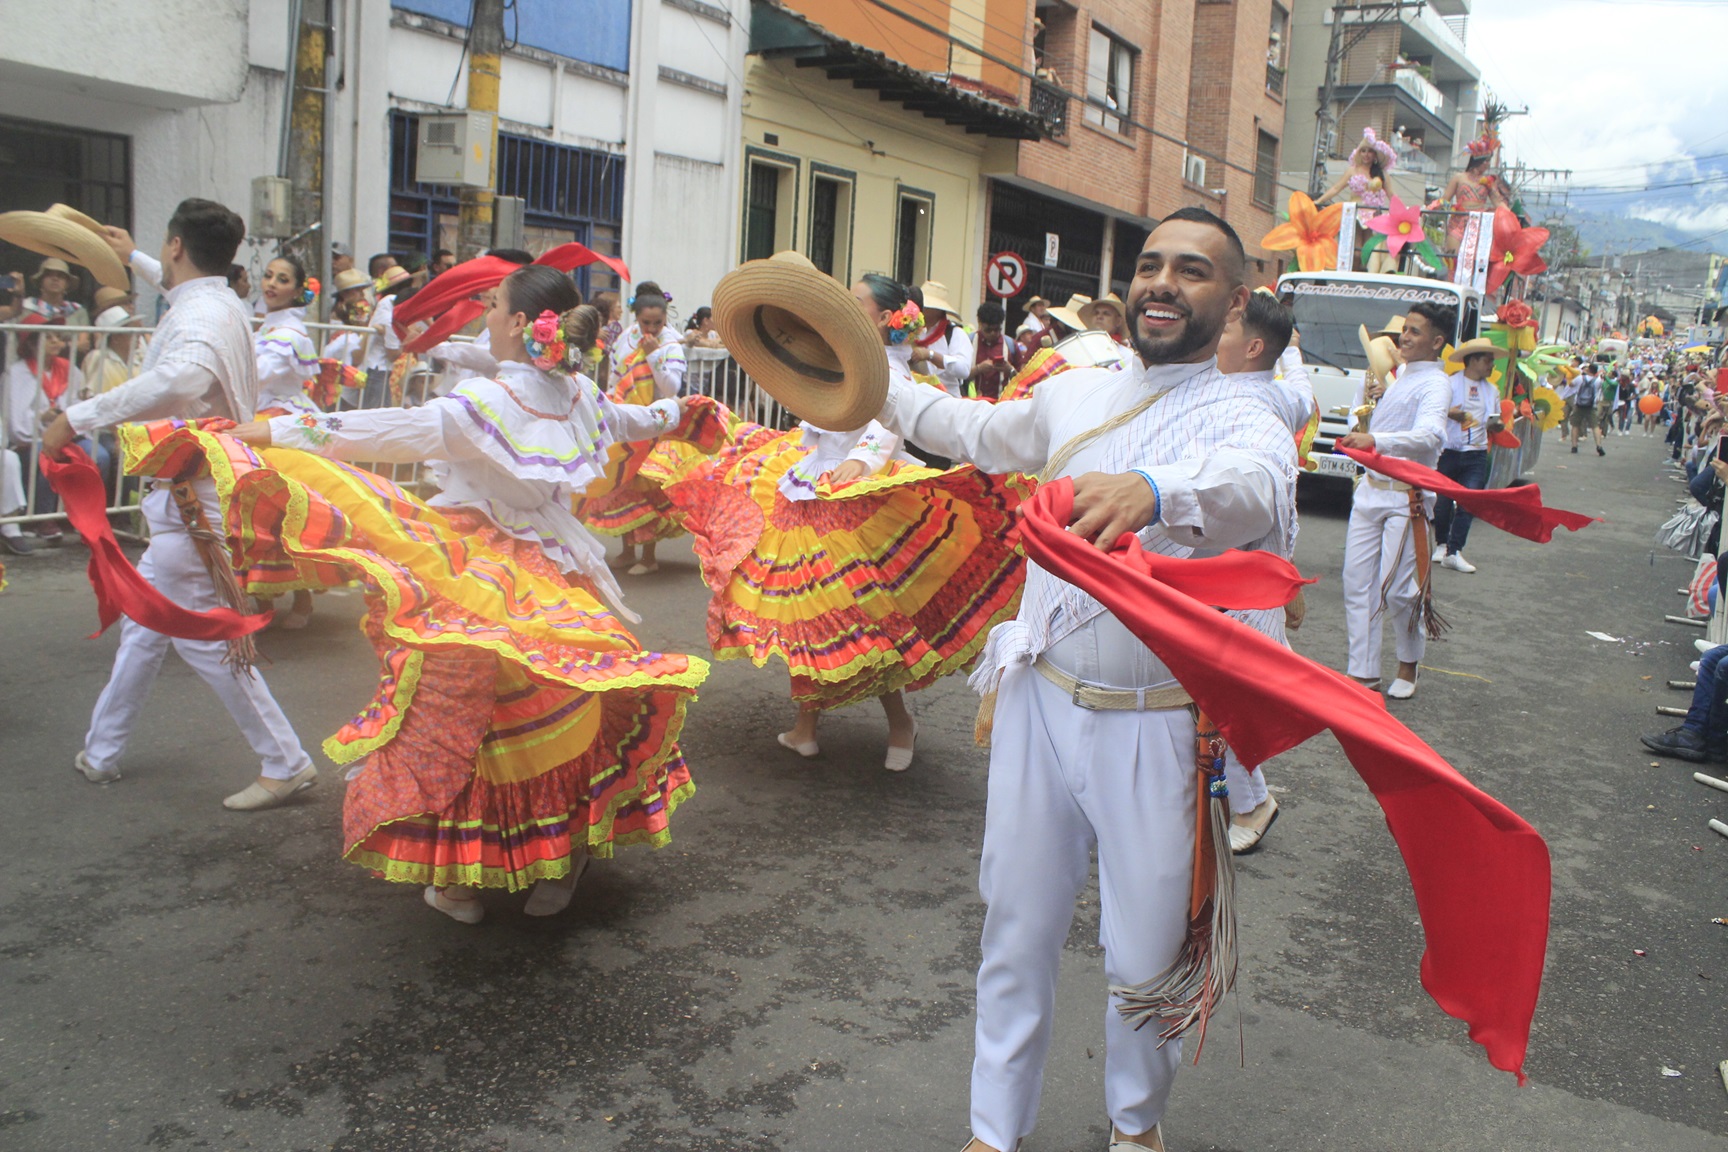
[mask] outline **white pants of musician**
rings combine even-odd
[[[1381,679],[1383,625],[1390,619],[1399,662],[1419,663],[1425,653],[1426,633],[1420,618],[1421,598],[1416,576],[1416,547],[1410,539],[1409,492],[1383,489],[1364,480],[1356,489],[1346,537],[1343,577],[1348,653],[1347,674],[1363,680]],[[1392,578],[1382,606],[1382,591],[1389,573]]]
[[[288,779],[312,763],[257,669],[241,675],[222,662],[228,648],[224,642],[174,639],[124,618],[121,623],[120,642],[110,679],[97,701],[85,743],[86,756],[95,768],[106,768],[118,761],[147,702],[154,681],[170,646],[216,693],[262,762],[262,775],[272,779]],[[167,487],[158,487],[145,494],[141,507],[151,533],[150,543],[138,565],[140,572],[171,601],[190,610],[206,611],[219,606],[216,590]],[[214,488],[207,479],[199,484],[199,493],[208,522],[219,525],[221,513]]]
[[[1195,784],[1194,720],[1186,709],[1140,712],[1083,710],[1027,663],[1006,669],[997,691],[980,887],[987,906],[977,987],[976,1048],[971,1090],[972,1134],[996,1149],[1010,1150],[1034,1128],[1050,1041],[1059,963],[1095,845],[1099,862],[1102,943],[1108,981],[1131,985],[1154,978],[1173,962],[1185,935],[1192,867]],[[1179,1041],[1160,1048],[1154,1025],[1137,1032],[1121,1021],[1115,997],[1106,997],[1105,1097],[1110,1120],[1126,1135],[1145,1133],[1161,1120],[1180,1059]]]

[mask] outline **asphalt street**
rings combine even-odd
[[[971,741],[975,700],[956,677],[918,695],[919,759],[904,776],[881,770],[886,728],[872,705],[830,717],[820,759],[805,763],[773,742],[791,718],[783,669],[719,665],[691,712],[685,742],[698,793],[674,818],[672,846],[595,864],[566,914],[545,922],[523,917],[520,896],[488,895],[486,922],[465,927],[427,909],[417,888],[388,884],[338,859],[342,772],[321,758],[323,782],[287,810],[241,815],[219,806],[256,771],[239,734],[186,666],[170,658],[118,783],[95,787],[70,770],[116,642],[86,638],[97,618],[79,547],[10,562],[11,589],[0,597],[0,840],[11,846],[0,919],[0,1147],[16,1151],[129,1148],[786,1152],[951,1152],[965,1143],[986,757]],[[1421,936],[1403,867],[1374,802],[1327,735],[1277,760],[1267,772],[1284,810],[1263,851],[1242,861],[1240,1003],[1218,1016],[1200,1066],[1183,1068],[1165,1128],[1173,1151],[1728,1149],[1728,1097],[1715,1066],[1728,1057],[1728,927],[1728,842],[1705,828],[1728,800],[1691,782],[1691,766],[1646,755],[1635,736],[1671,725],[1653,706],[1686,702],[1665,681],[1686,676],[1696,630],[1663,623],[1691,566],[1650,549],[1651,534],[1681,494],[1657,441],[1614,438],[1605,459],[1548,450],[1540,476],[1548,499],[1605,521],[1540,547],[1479,526],[1468,550],[1479,574],[1437,573],[1441,608],[1455,629],[1431,648],[1418,695],[1396,714],[1468,776],[1530,820],[1548,838],[1555,864],[1552,938],[1524,1088],[1496,1070],[1419,988]],[[1103,994],[1095,893],[1086,895],[1070,936],[1040,1125],[1026,1152],[1100,1152],[1108,1135],[1101,1094]],[[354,593],[329,593],[306,632],[264,634],[268,680],[311,748],[366,701],[374,675]],[[1336,667],[1344,657],[1339,577],[1347,497],[1305,488],[1298,563],[1320,578],[1297,648]],[[628,585],[649,646],[702,653],[705,596],[687,547],[665,548],[662,574]]]

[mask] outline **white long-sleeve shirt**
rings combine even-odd
[[[1408,459],[1431,468],[1436,464],[1445,439],[1452,393],[1451,381],[1436,361],[1412,361],[1403,367],[1377,403],[1370,419],[1369,431],[1375,438],[1375,450],[1381,454]]]
[[[1196,364],[1074,369],[1063,375],[1060,389],[1037,389],[1028,401],[994,405],[953,398],[926,386],[895,378],[879,420],[886,428],[932,452],[971,463],[987,473],[1038,472],[1069,443],[1154,395],[1162,397],[1123,426],[1081,444],[1057,473],[1062,476],[1142,470],[1155,481],[1160,499],[1158,519],[1138,532],[1147,549],[1174,556],[1211,555],[1236,547],[1286,553],[1294,527],[1296,453],[1290,431],[1259,392],[1217,372],[1214,360]],[[1122,688],[1153,687],[1171,682],[1169,670],[1094,598],[1029,562],[1019,618],[994,630],[974,685],[988,691],[1007,663],[1044,656],[1063,670],[1089,683]],[[1236,615],[1258,628],[1257,612]]]
[[[119,423],[155,419],[218,416],[245,422],[256,411],[257,381],[249,310],[228,286],[225,276],[206,276],[175,285],[166,294],[169,308],[149,345],[140,372],[133,379],[105,393],[73,405],[65,412],[74,430],[81,435]],[[131,254],[131,267],[152,286],[160,286],[161,264],[140,251]]]
[[[306,393],[304,384],[318,373],[318,357],[305,323],[305,307],[292,307],[267,313],[254,339],[255,360],[258,378],[258,405],[259,409],[284,408],[299,411],[318,411]]]
[[[957,322],[950,318],[945,335],[926,346],[930,353],[943,355],[944,363],[938,369],[933,363],[934,374],[949,395],[958,397],[965,395],[965,386],[974,364],[975,350],[971,338]]]
[[[47,416],[54,408],[42,388],[34,369],[35,361],[20,359],[7,367],[5,379],[5,396],[9,432],[13,443],[27,444],[34,440],[45,424]],[[70,365],[67,388],[60,400],[62,404],[81,393],[84,386],[84,375],[76,365]]]
[[[571,512],[571,498],[602,474],[611,443],[652,438],[676,426],[682,414],[676,401],[665,400],[646,406],[617,404],[604,397],[588,377],[543,372],[521,361],[500,363],[496,379],[473,378],[421,406],[277,417],[270,421],[272,442],[336,458],[404,463],[436,461],[440,493],[430,501],[434,506],[470,508],[483,514],[505,532],[538,545],[557,566],[590,578],[622,614],[637,619],[622,604],[622,593],[604,561],[604,549]]]
[[[1487,380],[1471,381],[1462,371],[1450,377],[1450,408],[1461,408],[1475,420],[1474,426],[1467,428],[1460,422],[1449,418],[1446,422],[1444,449],[1454,451],[1486,451],[1488,447],[1487,436],[1489,421],[1499,418],[1500,396],[1497,387]]]

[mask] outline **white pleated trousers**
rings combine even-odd
[[[1141,712],[1084,710],[1026,663],[1003,672],[995,710],[980,888],[987,905],[977,989],[976,1048],[971,1090],[972,1132],[994,1148],[1010,1150],[1034,1128],[1051,1034],[1059,963],[1094,845],[1099,859],[1102,943],[1108,982],[1134,985],[1159,975],[1175,960],[1186,930],[1192,864],[1195,791],[1195,721],[1187,710]],[[1154,1025],[1136,1032],[1121,1021],[1114,997],[1106,997],[1105,1097],[1109,1117],[1124,1134],[1144,1133],[1161,1120],[1180,1059],[1179,1041],[1160,1048]]]
[[[262,774],[271,779],[288,779],[312,763],[257,669],[238,675],[222,661],[228,648],[224,642],[169,638],[123,617],[119,645],[110,679],[97,701],[85,742],[85,753],[94,767],[109,768],[119,759],[146,704],[169,646],[213,689],[261,760]],[[145,495],[141,506],[151,533],[150,543],[138,565],[140,572],[168,598],[182,607],[203,612],[219,606],[216,590],[167,487],[157,487]],[[206,479],[197,486],[206,517],[213,526],[221,523],[221,512],[213,484]],[[181,717],[192,748],[199,719]]]
[[[1418,663],[1425,653],[1426,633],[1420,619],[1421,598],[1416,576],[1416,546],[1411,542],[1408,493],[1377,488],[1363,481],[1356,490],[1347,529],[1343,575],[1348,652],[1347,673],[1356,678],[1372,680],[1381,678],[1383,626],[1390,619],[1398,661]],[[1382,608],[1382,588],[1389,572],[1393,577]]]

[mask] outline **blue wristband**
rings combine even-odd
[[[1153,515],[1147,526],[1158,523],[1161,517],[1162,507],[1161,492],[1154,478],[1148,470],[1137,468],[1130,471],[1146,481],[1151,488],[1155,499],[1155,506]]]

